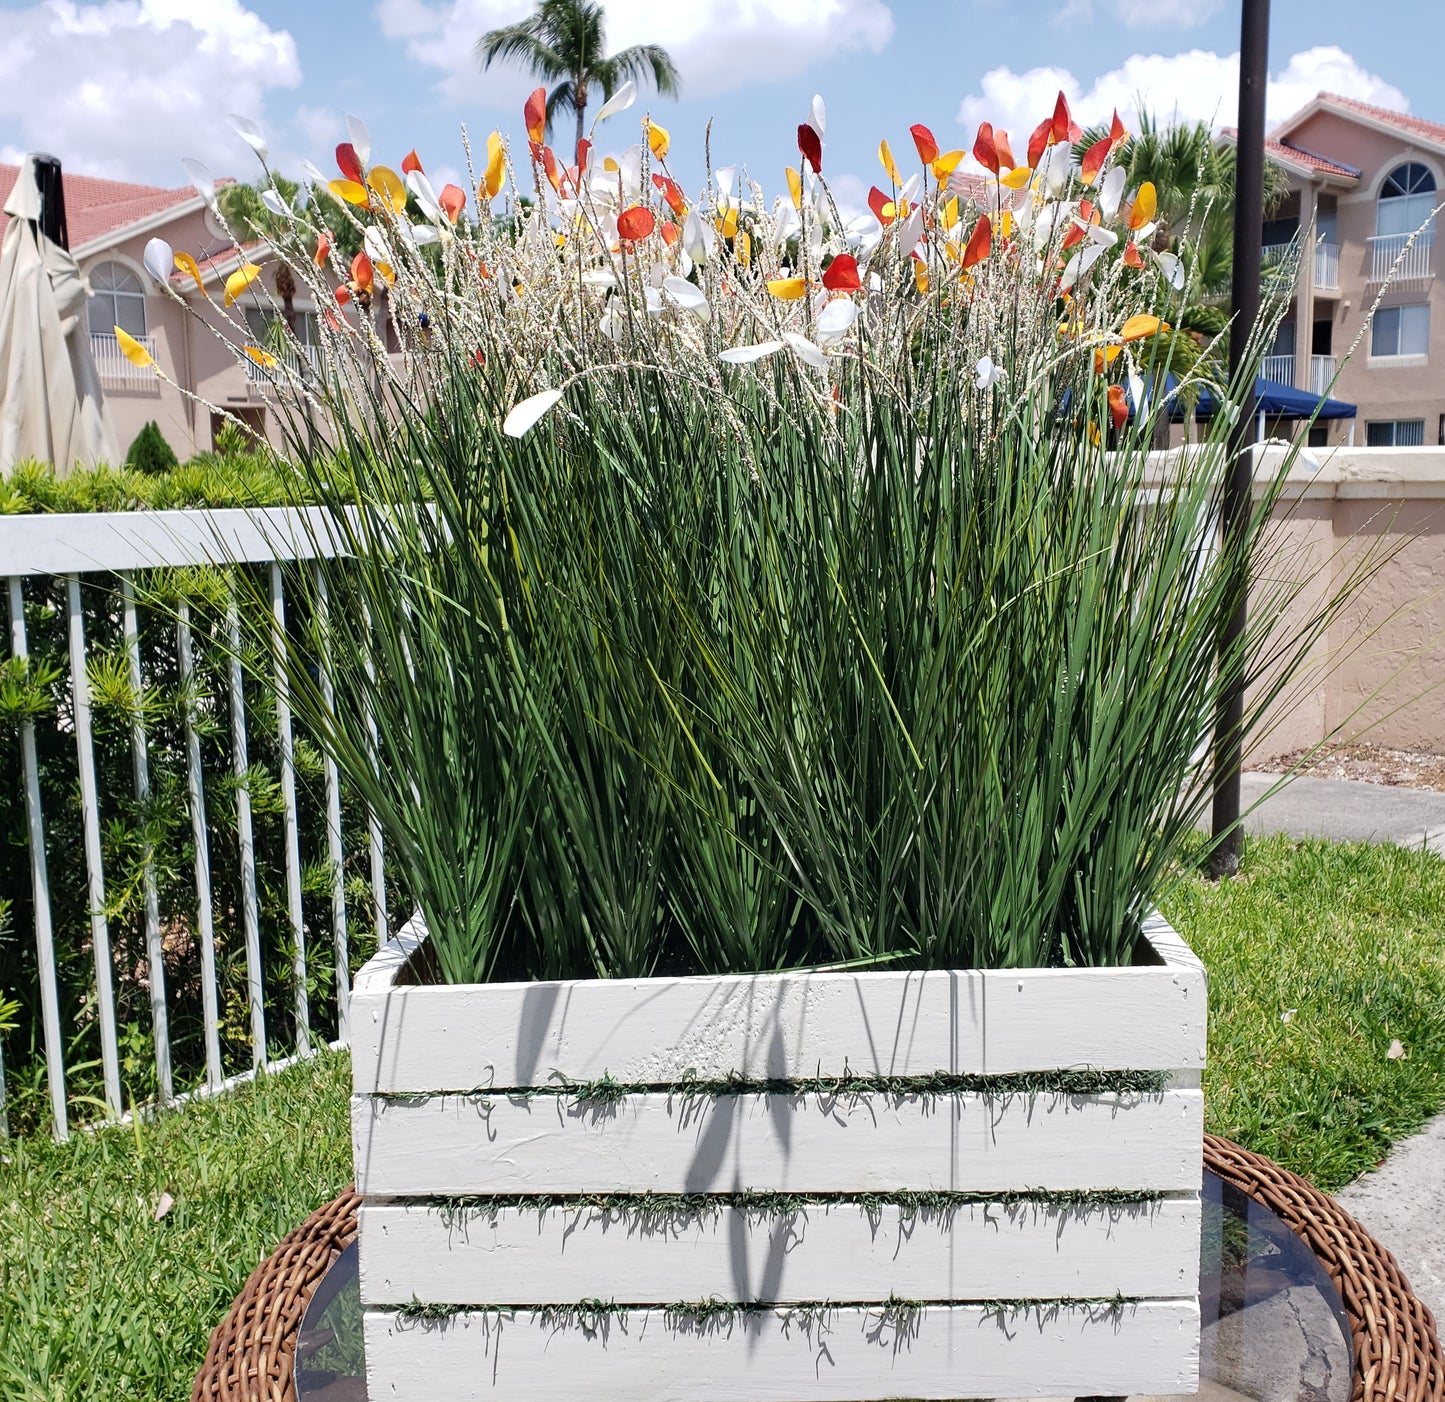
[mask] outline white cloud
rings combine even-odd
[[[1239,56],[1196,49],[1170,56],[1133,54],[1118,67],[1099,76],[1086,90],[1075,74],[1063,68],[1041,67],[1017,73],[1003,66],[984,74],[978,93],[964,97],[956,118],[969,130],[985,119],[1017,135],[1026,134],[1051,112],[1058,92],[1064,91],[1077,121],[1083,125],[1107,121],[1115,107],[1129,126],[1137,128],[1140,105],[1161,120],[1205,121],[1217,126],[1236,126]],[[1365,68],[1337,46],[1322,46],[1294,54],[1270,79],[1266,95],[1267,121],[1277,124],[1324,90],[1404,111],[1409,103],[1401,91]]]
[[[329,154],[334,147],[345,139],[345,128],[342,114],[338,111],[313,106],[301,106],[296,109],[292,121],[304,147],[316,164],[323,164],[322,156]]]
[[[183,184],[178,158],[190,154],[212,163],[218,172],[251,175],[250,154],[225,122],[227,111],[262,118],[268,91],[299,85],[301,70],[294,41],[286,30],[274,30],[237,0],[112,0],[83,4],[67,0],[48,0],[6,12],[0,28],[0,129],[4,150],[43,149],[59,156],[67,169],[114,178]]]
[[[850,50],[880,51],[893,36],[893,14],[883,0],[792,0],[785,6],[766,0],[680,0],[664,7],[649,0],[609,0],[606,11],[608,47],[612,52],[639,43],[656,43],[669,51],[680,69],[685,96],[707,98],[742,87],[800,74],[817,61]],[[385,35],[405,41],[410,58],[440,71],[440,91],[451,102],[510,108],[536,84],[518,69],[496,65],[483,75],[472,58],[476,40],[483,32],[523,19],[534,7],[526,0],[379,0],[376,12]]]
[[[1198,26],[1214,16],[1223,0],[1096,0],[1068,0],[1054,16],[1054,24],[1068,24],[1092,20],[1097,9],[1102,9],[1129,28],[1186,28]]]

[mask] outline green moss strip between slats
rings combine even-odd
[[[608,1074],[591,1081],[573,1081],[557,1075],[550,1084],[513,1088],[488,1085],[457,1092],[378,1092],[373,1098],[401,1103],[421,1103],[447,1095],[487,1099],[494,1096],[522,1101],[540,1097],[567,1098],[580,1105],[607,1106],[634,1095],[661,1094],[696,1097],[755,1094],[836,1096],[878,1094],[897,1098],[971,1094],[1001,1098],[1046,1095],[1080,1097],[1109,1094],[1158,1095],[1169,1087],[1171,1075],[1168,1071],[1082,1068],[993,1075],[938,1072],[915,1076],[892,1076],[844,1072],[838,1076],[805,1078],[749,1078],[739,1074],[710,1079],[686,1075],[677,1081],[654,1083],[617,1081]]]
[[[661,1311],[668,1326],[680,1332],[703,1332],[726,1329],[743,1318],[772,1314],[788,1326],[829,1328],[834,1312],[847,1309],[866,1309],[877,1317],[881,1327],[893,1327],[901,1333],[915,1333],[921,1313],[930,1307],[949,1308],[965,1306],[983,1309],[986,1317],[1036,1312],[1042,1320],[1063,1309],[1086,1309],[1093,1318],[1120,1314],[1124,1309],[1144,1303],[1142,1298],[1119,1295],[1108,1297],[1066,1297],[975,1300],[913,1300],[890,1295],[885,1301],[812,1301],[783,1305],[758,1301],[735,1302],[713,1297],[704,1300],[667,1303],[628,1304],[592,1298],[573,1303],[479,1308],[461,1305],[442,1305],[416,1301],[393,1310],[398,1320],[422,1327],[443,1327],[458,1315],[484,1315],[501,1322],[511,1320],[519,1310],[533,1310],[546,1328],[578,1328],[589,1338],[604,1332],[610,1319],[633,1313]]]
[[[1005,1211],[1029,1206],[1051,1210],[1116,1211],[1130,1207],[1154,1207],[1167,1196],[1158,1192],[1118,1189],[1070,1190],[1029,1189],[1005,1191],[906,1190],[846,1194],[814,1194],[759,1190],[712,1194],[623,1193],[484,1195],[408,1199],[406,1205],[439,1209],[449,1229],[481,1216],[495,1220],[502,1211],[569,1212],[582,1211],[598,1213],[604,1220],[634,1218],[639,1224],[675,1230],[730,1209],[757,1218],[789,1216],[815,1207],[856,1206],[875,1219],[885,1208],[898,1208],[905,1218],[948,1222],[959,1209],[976,1206],[995,1207]]]

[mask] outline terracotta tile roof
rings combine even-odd
[[[77,248],[144,218],[196,199],[195,191],[191,188],[167,189],[67,173],[63,176],[68,229],[71,248]],[[0,165],[0,207],[8,197],[18,175],[18,166]],[[9,218],[0,211],[0,237]]]
[[[1267,138],[1264,145],[1267,154],[1319,172],[1344,178],[1357,179],[1361,173],[1359,169],[1329,159],[1292,144]],[[1235,127],[1221,128],[1221,135],[1237,145],[1238,132]]]
[[[1319,98],[1332,104],[1352,110],[1394,127],[1403,132],[1420,137],[1435,144],[1445,146],[1445,125],[1336,94],[1321,92]]]

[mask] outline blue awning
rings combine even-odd
[[[1257,377],[1255,386],[1256,412],[1271,418],[1292,418],[1307,419],[1314,416],[1321,420],[1351,419],[1357,416],[1357,405],[1311,393],[1261,378]],[[1195,413],[1201,419],[1211,417],[1215,411],[1215,403],[1208,388],[1202,388]],[[1177,388],[1177,378],[1171,374],[1166,379],[1166,389],[1172,400]],[[1184,407],[1175,403],[1171,417],[1177,419],[1184,418]]]

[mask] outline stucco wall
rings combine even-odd
[[[1266,756],[1318,743],[1327,737],[1360,738],[1391,747],[1445,752],[1445,448],[1424,449],[1339,449],[1323,457],[1318,471],[1301,461],[1290,474],[1289,500],[1281,503],[1265,576],[1255,584],[1258,593],[1281,584],[1301,590],[1277,637],[1280,642],[1324,599],[1351,585],[1352,593],[1304,669],[1275,706],[1269,721],[1252,740],[1252,754]],[[1277,468],[1279,454],[1270,452],[1261,466],[1261,475]]]

